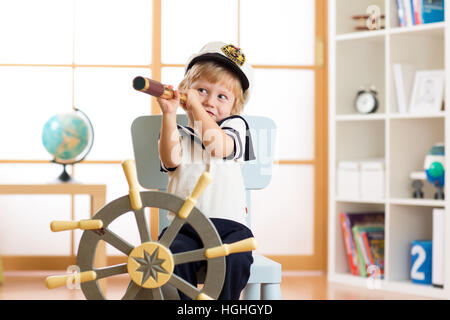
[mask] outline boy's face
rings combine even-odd
[[[231,76],[225,75],[223,79],[216,83],[212,83],[204,78],[200,78],[192,84],[191,88],[198,91],[200,101],[206,112],[213,118],[216,123],[230,116],[235,100],[235,96],[231,88],[231,81],[236,81]]]

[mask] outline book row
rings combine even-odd
[[[365,277],[375,277],[379,279],[384,279],[384,242],[385,238],[384,233],[384,212],[360,213],[350,213],[340,212],[340,221],[343,234],[347,257],[352,275],[357,275]]]
[[[396,0],[397,9],[397,13],[398,23],[400,27],[424,24],[444,21],[444,0]]]
[[[385,212],[373,212],[357,213],[341,212],[339,216],[346,254],[350,271],[352,275],[377,279],[384,279],[385,271],[385,258],[384,254],[385,242]],[[445,210],[441,208],[433,208],[433,223],[432,238],[415,240],[410,243],[410,271],[409,278],[414,283],[431,285],[442,288],[443,284],[444,262],[444,222]]]

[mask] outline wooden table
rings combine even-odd
[[[0,184],[0,194],[5,195],[35,194],[74,195],[86,194],[90,196],[90,213],[91,217],[106,203],[106,185],[102,184],[91,184],[69,183],[51,183],[49,184]],[[107,266],[106,248],[105,243],[101,240],[96,251],[95,266]],[[9,269],[14,269],[15,262],[12,260],[18,260],[11,256],[11,261],[5,261],[5,267]],[[28,263],[27,269],[31,268],[36,270],[36,264],[31,263],[31,267]],[[61,269],[61,266],[57,265],[52,270]],[[48,261],[55,261],[54,257],[49,257],[53,260]],[[30,262],[29,256],[25,258]],[[69,266],[65,265],[64,269]]]
[[[5,195],[10,194],[65,194],[73,195],[86,194],[90,195],[91,199],[91,217],[105,204],[106,198],[106,185],[102,184],[88,184],[56,183],[54,184],[0,184],[0,193]]]

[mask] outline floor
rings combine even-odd
[[[321,273],[307,272],[284,272],[282,278],[282,282],[281,287],[283,299],[290,300],[404,300],[427,299],[420,297],[377,290],[373,290],[338,284],[328,283],[325,276]],[[50,290],[45,287],[45,278],[50,275],[60,274],[64,272],[32,271],[4,271],[4,282],[0,287],[0,300],[85,300],[84,296],[81,290],[73,289],[68,289],[64,287]],[[108,289],[106,295],[108,299],[120,299],[124,293],[129,281],[128,275],[123,275],[108,278]]]

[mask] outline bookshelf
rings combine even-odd
[[[450,208],[450,190],[447,183],[445,188],[446,200],[433,200],[434,188],[425,182],[425,199],[413,199],[409,172],[422,170],[425,156],[435,142],[444,142],[446,150],[450,150],[450,108],[435,114],[419,114],[399,113],[397,104],[395,86],[392,68],[392,63],[413,64],[418,70],[445,69],[445,82],[449,84],[450,74],[448,69],[450,46],[450,28],[448,22],[441,22],[403,27],[398,25],[396,0],[329,0],[329,194],[328,281],[372,289],[367,278],[351,275],[347,259],[339,217],[340,212],[362,212],[385,211],[385,277],[377,282],[377,289],[439,299],[450,299],[450,218],[445,221],[445,260],[444,288],[414,284],[409,280],[410,264],[410,244],[412,240],[432,238],[432,208]],[[369,158],[385,158],[385,199],[366,200],[336,197],[337,163],[342,160],[360,160]],[[378,92],[379,107],[376,113],[365,115],[356,112],[353,104],[356,93],[361,85],[374,85]],[[363,14],[369,5],[377,5],[385,16],[384,29],[367,31],[356,31],[352,15]],[[446,86],[444,95],[449,102],[450,86]],[[450,21],[448,0],[446,2],[446,21]],[[445,167],[450,168],[448,156]]]

